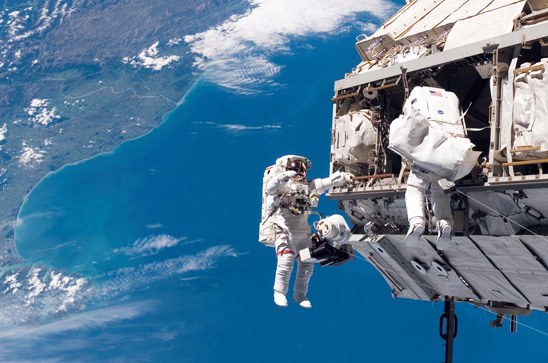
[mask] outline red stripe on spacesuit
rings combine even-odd
[[[293,252],[292,251],[288,249],[285,249],[281,251],[276,253],[277,256],[287,254],[293,254]]]

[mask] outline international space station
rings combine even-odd
[[[445,305],[440,324],[440,333],[446,341],[446,362],[451,362],[452,342],[456,332],[455,302],[465,302],[491,310],[497,315],[489,325],[500,328],[507,319],[512,332],[516,331],[518,316],[528,315],[534,310],[548,312],[548,169],[548,108],[548,0],[410,0],[370,36],[358,36],[355,47],[362,61],[341,79],[335,82],[330,163],[330,172],[350,172],[355,176],[354,183],[332,188],[327,196],[336,200],[350,223],[351,236],[342,250],[347,251],[323,262],[337,264],[358,253],[374,266],[390,287],[394,297],[428,301],[443,301]],[[464,132],[473,145],[473,152],[467,155],[474,160],[467,175],[453,182],[448,190],[454,223],[451,246],[443,251],[436,248],[436,226],[430,205],[426,207],[427,226],[417,245],[411,248],[404,243],[409,226],[404,196],[410,171],[406,159],[389,147],[391,123],[404,113],[404,104],[416,87],[451,92],[458,98]],[[441,107],[426,95],[424,102],[430,107]]]

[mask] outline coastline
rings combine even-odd
[[[183,96],[176,104],[176,106],[167,111],[161,118],[162,121],[142,135],[126,140],[116,146],[111,150],[99,153],[78,161],[69,163],[64,165],[58,169],[47,173],[34,184],[22,198],[17,209],[17,214],[15,219],[6,223],[12,223],[13,239],[13,250],[14,256],[9,256],[15,258],[15,263],[23,263],[23,260],[17,250],[17,226],[21,223],[20,214],[34,190],[38,187],[45,181],[54,176],[66,170],[66,168],[77,166],[100,157],[105,157],[115,155],[121,147],[148,136],[155,131],[164,126],[168,123],[171,115],[177,112],[184,103],[188,96],[191,95],[194,90],[201,85],[203,79],[202,75],[199,75]],[[4,260],[0,263],[4,266]],[[8,262],[8,266],[13,264]]]

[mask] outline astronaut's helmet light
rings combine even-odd
[[[289,161],[286,167],[287,172],[288,171],[294,171],[298,174],[292,179],[299,181],[304,180],[306,177],[307,166],[304,160],[296,159],[294,159]]]

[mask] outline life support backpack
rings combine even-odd
[[[471,150],[475,146],[465,135],[457,95],[439,88],[425,87],[415,87],[404,104],[403,113],[391,123],[388,148],[402,156],[412,168],[427,172],[438,179],[446,179],[450,181],[455,181],[467,175],[475,165],[480,152]]]
[[[276,211],[279,206],[275,205],[276,197],[267,193],[267,186],[270,180],[284,172],[289,161],[296,160],[303,160],[308,170],[311,168],[311,162],[307,158],[296,155],[286,155],[277,159],[275,164],[268,167],[264,170],[262,189],[262,198],[261,221],[259,225],[259,241],[267,246],[274,247],[275,239],[275,233],[272,216]]]

